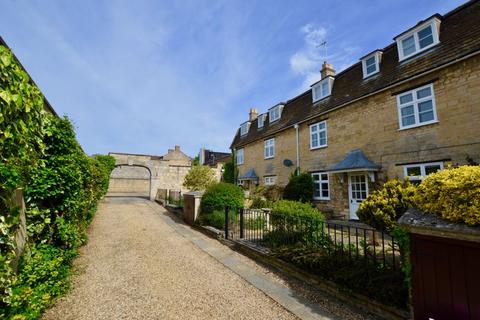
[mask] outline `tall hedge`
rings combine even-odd
[[[111,156],[98,156],[90,157],[85,154],[76,139],[73,127],[68,118],[60,119],[46,112],[44,108],[44,98],[7,48],[0,46],[0,318],[25,319],[38,319],[45,308],[51,304],[54,298],[64,292],[68,287],[68,278],[71,260],[76,254],[76,250],[85,240],[85,231],[95,212],[97,201],[106,193],[109,177],[115,162]],[[17,275],[11,269],[11,263],[15,255],[15,234],[19,224],[19,208],[14,206],[10,199],[16,188],[23,188],[27,211],[27,249],[21,258]]]

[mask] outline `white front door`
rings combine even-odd
[[[350,219],[358,220],[359,219],[356,213],[362,201],[366,199],[368,195],[368,184],[367,175],[364,173],[349,173],[349,203]]]

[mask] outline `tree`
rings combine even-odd
[[[183,185],[184,186],[192,191],[202,191],[206,189],[210,185],[216,182],[215,175],[213,171],[210,167],[206,166],[193,166],[192,168],[185,177]]]
[[[235,177],[237,169],[234,164],[233,162],[229,162],[224,165],[224,170],[223,175],[222,177],[224,182],[234,184],[235,182]]]

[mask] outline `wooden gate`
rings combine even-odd
[[[427,320],[432,319],[438,320],[445,319],[480,319],[480,243],[411,233],[411,240],[412,274],[414,318]]]

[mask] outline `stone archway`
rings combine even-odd
[[[126,163],[124,164],[116,164],[114,169],[111,175],[109,189],[109,195],[112,196],[118,195],[119,196],[126,196],[143,197],[149,199],[151,198],[152,176],[152,172],[150,168],[146,166],[138,164],[130,164]]]
[[[166,155],[160,156],[140,154],[118,153],[108,153],[116,159],[116,169],[112,172],[111,181],[109,188],[109,196],[121,195],[124,190],[125,195],[136,196],[142,196],[154,200],[158,189],[178,190],[182,192],[188,191],[183,188],[183,181],[185,176],[191,168],[191,159],[180,150],[180,147],[176,146],[175,149],[169,149]],[[134,174],[130,176],[120,170],[129,171]],[[148,193],[146,190],[148,184]],[[137,193],[141,190],[141,194]]]

